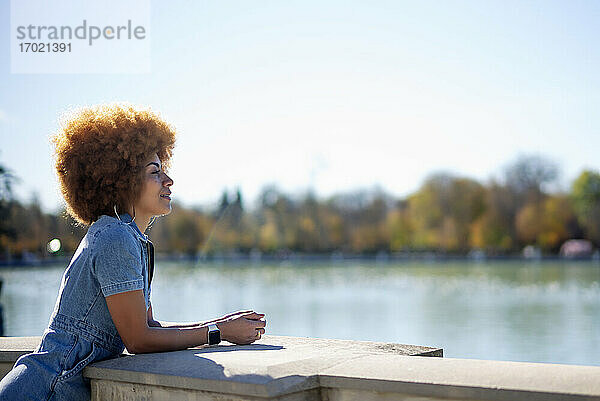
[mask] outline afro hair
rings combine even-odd
[[[137,200],[142,188],[142,173],[144,164],[155,152],[161,161],[164,170],[168,171],[175,142],[175,130],[150,109],[137,107],[128,103],[112,103],[83,108],[68,112],[62,116],[59,131],[51,136],[51,141],[55,147],[56,168],[62,193],[66,203],[66,211],[81,225],[90,225],[103,214],[112,215],[115,204],[119,211],[125,211]]]

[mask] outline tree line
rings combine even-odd
[[[360,190],[319,200],[312,191],[292,197],[272,185],[263,188],[253,207],[247,207],[239,190],[233,194],[224,191],[216,207],[186,207],[173,200],[173,212],[167,217],[159,218],[148,232],[158,252],[194,255],[210,255],[234,252],[247,254],[254,252],[273,254],[281,252],[316,253],[360,253],[432,251],[461,254],[477,249],[493,255],[518,253],[527,245],[534,245],[547,253],[556,253],[567,239],[588,239],[597,248],[600,244],[600,172],[583,170],[566,191],[549,190],[558,178],[558,168],[554,162],[539,156],[521,156],[505,169],[501,179],[492,179],[485,184],[473,179],[448,173],[435,173],[426,178],[418,190],[398,200],[381,189]],[[0,258],[18,258],[27,252],[43,257],[49,256],[48,241],[58,237],[62,243],[60,254],[68,255],[74,252],[87,229],[76,224],[63,210],[56,214],[42,213],[38,199],[23,205],[12,197],[11,185],[17,178],[8,170],[0,165]]]

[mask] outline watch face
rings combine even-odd
[[[220,332],[219,330],[215,330],[213,331],[209,331],[209,345],[212,345],[220,343],[221,339]]]

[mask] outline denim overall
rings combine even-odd
[[[84,378],[82,374],[84,367],[93,362],[119,356],[125,348],[109,312],[105,297],[119,293],[136,290],[143,290],[147,311],[150,300],[150,283],[153,271],[153,247],[147,236],[140,231],[135,222],[129,224],[131,216],[126,213],[120,215],[122,222],[115,217],[103,215],[90,226],[72,258],[63,276],[56,303],[47,328],[43,334],[41,344],[33,353],[21,356],[12,369],[0,382],[0,400],[53,400],[90,400],[89,379]]]

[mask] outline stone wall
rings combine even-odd
[[[284,401],[307,400],[345,401],[356,400],[405,400],[416,401],[457,399],[468,400],[600,400],[600,367],[443,358],[441,349],[397,344],[276,336],[267,336],[252,345],[238,346],[227,343],[172,352],[132,355],[125,354],[117,358],[94,363],[84,370],[84,375],[91,380],[93,400],[277,400]],[[32,351],[40,338],[6,338],[0,338],[0,364],[10,364],[9,359],[27,351],[27,343]]]

